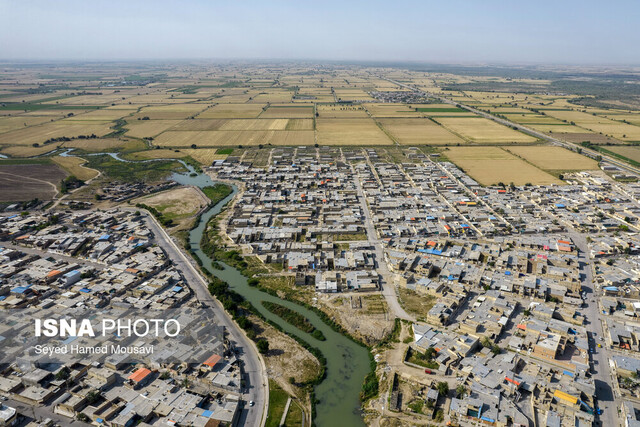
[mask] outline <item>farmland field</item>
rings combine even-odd
[[[67,171],[70,175],[74,175],[79,179],[85,181],[89,180],[96,177],[99,173],[97,170],[91,169],[82,165],[88,162],[87,161],[79,157],[70,156],[66,157],[60,156],[52,157],[52,161]]]
[[[188,147],[195,143],[198,147],[212,147],[244,145],[249,146],[265,145],[269,144],[276,145],[314,145],[314,131],[285,131],[167,131],[158,136],[154,142],[157,145],[165,147]]]
[[[323,104],[316,107],[319,118],[366,118],[368,117],[367,113],[363,107],[359,105],[347,105],[333,104],[325,105]]]
[[[318,144],[335,145],[390,145],[392,142],[376,124],[372,119],[326,119],[318,118],[317,122]]]
[[[290,104],[288,105],[272,105],[267,108],[260,116],[260,118],[313,118],[313,106],[309,105],[300,105]]]
[[[561,147],[553,146],[514,146],[506,148],[508,151],[522,158],[540,168],[544,170],[598,170],[598,163],[594,160]]]
[[[386,130],[401,144],[407,145],[416,144],[433,144],[437,145],[463,143],[463,140],[432,121],[428,119],[420,118],[398,118],[388,119],[379,119],[379,121]]]
[[[197,119],[224,118],[257,118],[267,106],[264,104],[219,104],[210,108],[196,116]]]
[[[488,119],[478,117],[462,118],[446,117],[436,118],[436,121],[455,133],[473,142],[492,143],[500,143],[519,142],[524,143],[537,141],[536,139],[530,136],[501,125]]]
[[[58,193],[57,186],[67,175],[59,166],[52,164],[2,164],[0,161],[0,201],[24,201],[36,198],[43,200],[51,199]]]
[[[135,137],[139,138],[154,137],[166,130],[171,128],[182,121],[176,120],[129,120],[125,126],[128,130],[126,133],[127,136]]]
[[[607,146],[606,149],[613,152],[621,155],[637,162],[640,162],[640,146]]]
[[[562,181],[522,160],[508,152],[498,147],[452,147],[444,149],[443,153],[452,161],[482,185],[494,185],[501,182],[507,184],[512,182],[516,185],[523,185],[529,183],[536,185],[561,184]]]
[[[114,124],[110,122],[96,122],[90,121],[83,123],[70,122],[65,124],[58,120],[57,122],[51,122],[12,131],[0,134],[0,145],[30,145],[34,143],[42,144],[47,140],[51,138],[57,138],[65,136],[70,138],[82,135],[88,135],[95,134],[98,136],[103,136],[113,131],[110,127]]]

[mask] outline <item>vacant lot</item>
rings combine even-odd
[[[530,136],[501,125],[491,120],[479,117],[468,117],[463,118],[453,117],[439,117],[436,121],[455,133],[473,142],[492,143],[501,143],[520,142],[524,143],[537,141],[536,139]]]
[[[43,200],[51,199],[58,193],[57,186],[67,175],[61,168],[56,165],[50,164],[13,164],[9,165],[0,163],[0,201],[24,201],[36,198]]]
[[[428,119],[422,118],[398,118],[388,119],[379,119],[379,121],[386,130],[401,144],[407,145],[418,144],[432,144],[437,145],[463,143],[462,139]]]
[[[323,119],[319,117],[316,124],[318,133],[318,143],[322,145],[389,145],[393,143],[375,123],[372,119]]]
[[[528,183],[541,185],[548,184],[562,184],[560,180],[498,147],[452,147],[442,151],[446,156],[482,185],[493,185],[501,182],[507,184],[512,182],[516,185],[523,185]]]
[[[190,147],[193,143],[200,147],[239,146],[237,145],[250,146],[265,145],[269,144],[276,145],[314,145],[314,131],[167,131],[158,136],[154,142],[160,146],[173,147]]]
[[[594,160],[561,147],[551,146],[519,146],[515,147],[509,147],[508,151],[522,158],[540,168],[544,170],[593,170],[598,169],[598,163]]]
[[[71,175],[75,176],[79,179],[83,181],[87,181],[97,176],[99,173],[97,170],[88,168],[82,165],[88,162],[83,158],[71,156],[65,157],[60,156],[51,157],[53,161],[64,169]]]
[[[156,208],[165,218],[177,221],[188,218],[195,215],[210,202],[198,189],[190,187],[180,187],[140,198],[135,200],[135,203],[141,203]]]

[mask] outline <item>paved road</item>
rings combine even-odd
[[[268,382],[266,374],[266,368],[253,342],[249,340],[229,316],[218,301],[208,292],[208,283],[193,264],[191,260],[180,248],[152,216],[146,213],[146,220],[149,227],[153,232],[158,242],[166,252],[168,256],[177,266],[184,275],[185,279],[196,294],[198,300],[203,303],[212,310],[220,324],[224,325],[229,335],[229,340],[237,352],[238,356],[244,363],[243,367],[245,382],[245,393],[243,397],[245,401],[255,401],[255,406],[245,405],[238,420],[238,425],[263,426],[266,419],[266,407],[268,400]]]
[[[353,176],[364,217],[364,223],[369,243],[374,245],[377,264],[377,270],[382,278],[381,286],[382,288],[382,294],[385,298],[393,316],[415,322],[415,318],[407,313],[401,306],[398,300],[394,284],[392,279],[393,275],[388,269],[384,255],[384,251],[382,243],[378,237],[372,221],[369,209],[363,189],[359,177],[351,164]]]
[[[620,426],[617,414],[617,410],[621,403],[616,399],[617,393],[614,389],[615,380],[613,376],[609,362],[611,354],[607,347],[598,348],[597,344],[604,335],[597,301],[598,297],[594,288],[590,254],[585,236],[576,232],[570,232],[571,237],[580,251],[579,258],[581,269],[582,288],[587,293],[587,307],[582,310],[589,323],[586,326],[590,338],[588,347],[593,348],[594,352],[591,356],[594,363],[593,367],[595,372],[593,375],[599,407],[604,411],[599,417],[603,425],[607,427]]]

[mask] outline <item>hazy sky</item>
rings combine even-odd
[[[386,1],[318,0],[314,1],[248,0],[208,1],[32,0],[0,0],[0,59],[189,59],[248,58],[369,60],[405,60],[435,62],[511,62],[640,64],[640,3],[636,0],[611,2],[583,0],[496,1],[492,0]]]

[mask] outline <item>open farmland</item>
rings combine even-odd
[[[580,127],[624,141],[640,141],[640,126],[637,126],[612,120],[593,114],[589,114],[578,111],[554,110],[548,110],[547,114]]]
[[[506,149],[517,156],[518,156],[544,170],[568,171],[571,170],[598,170],[598,164],[595,160],[558,146],[513,146]]]
[[[127,130],[126,135],[128,136],[140,138],[154,137],[180,123],[180,120],[129,120],[125,126]]]
[[[318,143],[328,145],[388,145],[393,143],[375,123],[372,119],[326,119],[318,118],[316,126],[318,135]]]
[[[59,166],[51,164],[4,164],[0,161],[0,201],[24,201],[36,198],[43,200],[52,199],[58,192],[57,187],[60,183],[67,175]]]
[[[388,117],[420,117],[423,115],[421,113],[417,112],[415,108],[410,108],[406,105],[402,104],[386,103],[374,104],[376,103],[366,103],[365,107],[373,117],[379,118]]]
[[[158,136],[155,140],[154,143],[160,146],[167,147],[188,147],[194,144],[200,147],[210,147],[233,146],[244,145],[242,146],[273,145],[314,145],[314,131],[264,131],[167,131]]]
[[[523,185],[529,183],[536,185],[561,184],[562,181],[530,164],[508,152],[498,147],[453,147],[444,149],[442,153],[482,185],[494,185],[501,182],[507,184],[512,182],[516,185]]]
[[[407,145],[416,144],[430,144],[439,145],[463,143],[463,140],[432,121],[424,118],[398,118],[388,119],[379,119],[379,121],[389,134],[401,144]]]
[[[139,140],[134,139],[104,138],[99,139],[78,139],[62,143],[60,146],[66,148],[74,148],[89,152],[105,152],[125,150],[138,150],[145,149],[146,147],[145,143]]]
[[[196,116],[197,119],[231,118],[257,118],[267,106],[264,104],[217,104]]]
[[[309,105],[302,105],[290,104],[288,105],[272,105],[267,108],[260,116],[260,118],[313,118],[313,106]]]
[[[195,116],[207,109],[208,105],[198,104],[192,104],[184,103],[184,104],[156,106],[146,107],[142,109],[131,118],[134,119],[147,117],[153,120],[180,119],[186,119],[190,117]]]
[[[96,170],[82,166],[88,162],[84,159],[79,157],[71,156],[56,156],[52,157],[52,161],[67,171],[69,174],[74,176],[83,181],[86,181],[96,177],[100,173]]]
[[[360,105],[351,105],[331,104],[327,105],[325,104],[321,104],[316,106],[317,113],[319,118],[364,118],[368,117],[367,111]]]
[[[114,124],[110,122],[97,122],[89,121],[84,123],[70,122],[65,123],[58,121],[35,126],[32,126],[0,134],[0,145],[30,145],[36,143],[43,144],[47,139],[64,137],[73,138],[82,135],[89,135],[94,134],[98,136],[103,136],[113,131],[110,127]]]
[[[477,117],[462,118],[452,117],[440,117],[435,120],[449,130],[472,142],[483,143],[523,143],[536,142],[535,138],[504,126],[485,118]]]
[[[606,146],[606,150],[616,153],[634,161],[640,162],[640,146],[625,146],[619,145],[621,146]]]

